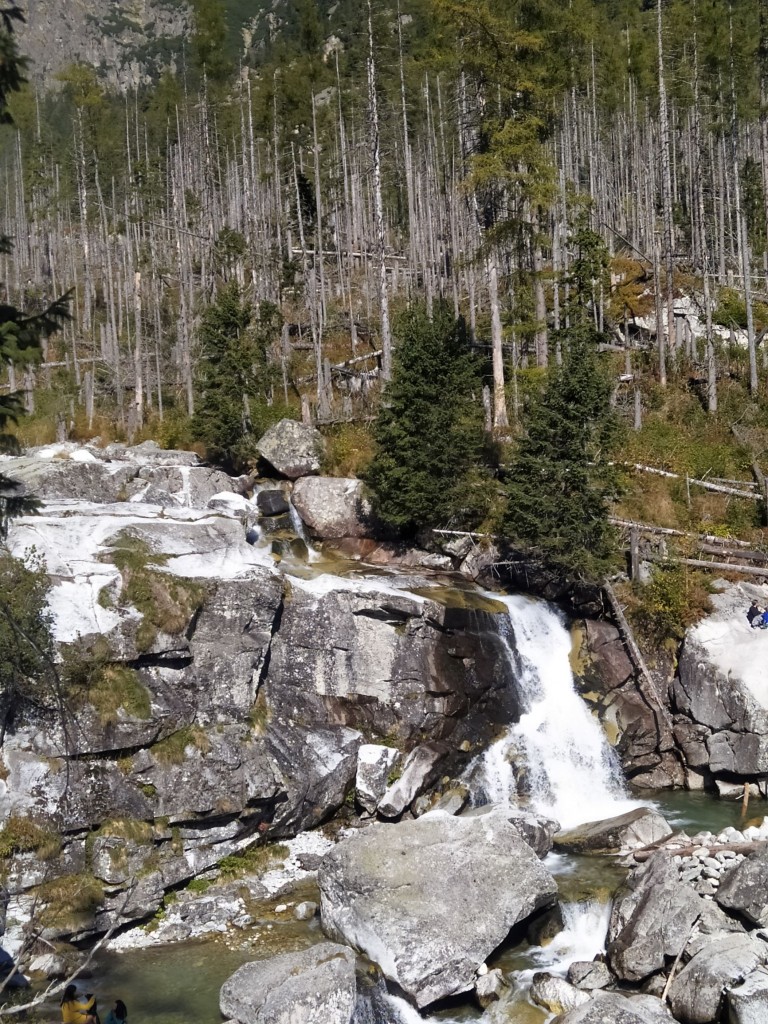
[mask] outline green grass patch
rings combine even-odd
[[[219,863],[219,867],[221,878],[228,879],[239,877],[245,874],[261,874],[278,861],[283,861],[289,854],[289,848],[283,844],[261,845],[257,843],[237,853],[224,857]]]
[[[90,923],[92,916],[104,899],[104,888],[102,883],[92,875],[85,873],[74,875],[67,875],[42,884],[34,891],[42,906],[38,912],[37,921],[44,927],[75,928]]]
[[[40,826],[28,818],[11,815],[4,827],[0,832],[0,858],[9,858],[17,853],[34,852],[43,860],[49,859],[58,853],[61,845],[60,836],[56,833]]]
[[[260,690],[249,712],[249,721],[252,732],[257,736],[261,736],[265,733],[270,717],[270,713],[264,692]]]
[[[207,735],[201,727],[193,725],[180,729],[152,746],[151,751],[154,757],[160,762],[166,764],[183,764],[187,757],[187,749],[191,747],[196,749],[203,753],[207,753],[210,749],[211,745]]]
[[[325,452],[322,462],[322,471],[324,475],[343,477],[361,476],[370,463],[375,452],[375,444],[369,424],[343,423],[325,428],[324,433],[326,444]]]
[[[154,553],[146,542],[125,531],[116,538],[108,556],[120,571],[122,578],[122,586],[118,600],[121,606],[131,606],[141,613],[142,621],[137,631],[136,641],[138,649],[144,651],[151,649],[159,633],[178,635],[184,632],[196,611],[201,607],[205,597],[205,588],[195,581],[177,577],[157,569],[168,561],[168,555]]]

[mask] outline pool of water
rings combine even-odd
[[[317,920],[307,923],[277,917],[268,909],[241,938],[242,948],[232,949],[220,939],[165,945],[142,950],[98,954],[93,963],[93,979],[87,983],[97,994],[100,1006],[105,1012],[116,997],[127,1003],[131,1018],[146,1024],[216,1024],[219,1020],[219,990],[224,981],[243,963],[306,947],[324,939]],[[614,858],[550,854],[545,864],[557,880],[561,901],[571,914],[563,933],[550,944],[539,947],[523,941],[500,948],[491,960],[491,966],[500,968],[514,985],[508,1000],[486,1016],[467,999],[438,1009],[428,1020],[445,1024],[482,1020],[491,1023],[513,1021],[518,1024],[544,1024],[551,1016],[528,1002],[527,989],[534,970],[558,970],[559,965],[595,955],[588,947],[605,923],[605,911],[627,871]],[[762,819],[767,804],[754,800],[747,820],[742,819],[740,802],[722,801],[704,793],[661,792],[646,794],[676,829],[718,831],[729,825],[740,826]]]

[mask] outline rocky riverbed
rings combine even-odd
[[[163,451],[156,446],[52,446],[2,464],[43,500],[40,513],[15,522],[8,543],[16,557],[36,557],[48,573],[57,670],[68,698],[12,708],[0,761],[0,816],[5,844],[3,874],[9,893],[4,945],[19,950],[33,920],[44,928],[41,972],[66,971],[68,950],[112,930],[114,950],[209,938],[258,961],[286,951],[268,940],[279,923],[294,922],[296,950],[329,938],[336,946],[293,964],[261,964],[231,983],[221,1008],[243,1024],[267,1024],[296,1003],[295,1020],[407,1024],[454,998],[495,1020],[523,1010],[538,1021],[567,1010],[566,1021],[642,1021],[700,1019],[685,1004],[679,979],[706,946],[701,936],[719,936],[734,968],[723,983],[730,1008],[760,984],[762,904],[732,894],[738,872],[760,879],[763,832],[675,835],[661,816],[629,798],[620,768],[640,787],[688,783],[759,800],[763,792],[762,700],[745,659],[727,666],[712,637],[744,625],[734,617],[753,589],[725,588],[714,614],[687,637],[676,677],[638,682],[615,627],[597,619],[577,621],[572,662],[578,684],[614,742],[613,752],[575,694],[568,633],[555,609],[482,590],[470,582],[495,555],[466,538],[444,540],[439,550],[407,549],[378,541],[360,483],[319,477],[321,439],[312,429],[289,423],[262,440],[262,477],[236,479],[204,465],[193,453]],[[645,863],[633,869],[608,922],[601,908],[587,926],[565,897],[557,868],[565,856],[627,857],[640,847]],[[549,972],[509,969],[498,949],[527,935],[536,948],[586,926],[591,941],[562,944]],[[683,920],[702,904],[690,936],[670,938],[667,911]],[[640,919],[634,913],[658,881],[669,901]],[[275,993],[287,977],[290,990],[266,1004],[256,998],[268,976]],[[647,973],[625,965],[644,955],[653,964]],[[317,1006],[312,993],[347,993]],[[753,655],[768,637],[747,634]],[[585,819],[621,815],[585,828]]]

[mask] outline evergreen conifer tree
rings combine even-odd
[[[577,256],[573,263],[571,325],[563,334],[563,364],[550,369],[544,390],[529,412],[526,434],[521,438],[505,480],[508,504],[503,527],[507,538],[532,546],[555,568],[585,577],[599,578],[606,570],[615,552],[615,539],[608,520],[608,500],[616,491],[616,481],[608,460],[611,446],[615,444],[618,427],[610,405],[612,382],[597,346],[603,339],[594,326],[591,310],[592,294],[608,262],[602,242],[593,232],[582,230],[575,237]]]
[[[41,340],[55,332],[68,315],[68,297],[56,301],[39,313],[29,314],[7,303],[0,303],[0,366],[8,364],[23,366],[39,359]],[[26,60],[19,54],[13,32],[14,24],[23,20],[20,9],[14,5],[0,9],[0,124],[12,124],[12,119],[8,109],[8,101],[11,94],[20,90],[25,81],[24,76]],[[9,518],[32,510],[36,504],[26,496],[23,485],[0,472],[0,538],[6,534]],[[18,449],[18,443],[11,429],[24,412],[20,394],[12,392],[0,396],[0,453],[15,453]],[[0,252],[7,254],[12,250],[11,239],[0,234]]]
[[[268,364],[267,350],[281,326],[279,310],[272,303],[263,302],[256,313],[251,304],[243,301],[236,284],[230,284],[220,291],[216,300],[203,314],[199,330],[201,357],[199,384],[201,394],[192,424],[193,433],[206,445],[209,456],[229,469],[240,471],[256,458],[255,444],[261,433],[282,410],[267,406],[276,370]]]
[[[431,320],[422,305],[405,311],[396,325],[397,344],[393,361],[393,378],[385,392],[382,407],[374,427],[377,450],[365,478],[375,494],[374,509],[380,521],[404,535],[420,529],[466,522],[477,514],[478,498],[471,483],[483,448],[482,406],[479,397],[481,385],[478,362],[471,352],[463,320],[455,321],[444,306],[437,307]]]

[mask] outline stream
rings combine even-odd
[[[487,751],[472,762],[464,775],[475,804],[520,800],[537,813],[553,817],[568,827],[652,803],[676,828],[717,830],[740,823],[740,805],[718,800],[703,793],[669,792],[631,794],[600,725],[575,690],[570,663],[571,637],[560,611],[522,595],[503,595],[460,586],[458,599],[502,601],[510,611],[505,651],[513,664],[526,711]],[[253,923],[259,938],[235,948],[219,939],[98,955],[93,966],[94,986],[106,1007],[109,998],[120,997],[128,1004],[132,1020],[170,1024],[209,1024],[220,1019],[218,999],[220,985],[244,962],[302,948],[323,939],[318,920],[298,924],[288,911],[280,918],[272,913]],[[545,862],[560,887],[564,928],[544,947],[520,940],[498,949],[488,965],[501,968],[510,983],[510,995],[482,1013],[467,997],[424,1016],[397,996],[387,996],[385,1024],[457,1024],[461,1022],[544,1024],[553,1016],[529,1001],[528,991],[533,974],[541,969],[564,975],[573,960],[590,960],[603,949],[612,897],[626,870],[609,858],[550,853]],[[335,589],[404,590],[412,579],[358,564],[330,561],[310,550],[313,566],[283,565],[301,587],[317,594]],[[509,756],[523,757],[527,771],[517,779]],[[418,587],[415,597],[435,596],[432,587]],[[301,898],[319,898],[319,893],[302,891]]]
[[[634,807],[653,804],[676,829],[717,831],[740,822],[741,805],[690,792],[631,793],[600,724],[576,691],[570,661],[572,638],[563,615],[554,607],[526,596],[491,593],[452,577],[372,566],[314,551],[296,514],[291,515],[297,538],[249,529],[247,545],[227,541],[217,558],[204,560],[182,549],[173,552],[168,568],[186,574],[235,578],[250,566],[279,566],[299,588],[317,595],[338,589],[399,594],[477,609],[506,605],[508,616],[502,632],[503,649],[513,673],[523,713],[489,748],[472,761],[463,775],[474,805],[496,802],[519,803],[568,827],[620,814]],[[290,909],[297,896],[284,895],[254,909],[252,926],[211,939],[114,952],[101,951],[94,959],[88,988],[95,990],[105,1014],[115,997],[126,1001],[132,1021],[150,1024],[210,1024],[219,1020],[219,988],[241,963],[299,949],[323,940],[318,920],[296,923]],[[387,997],[384,1020],[378,1012],[371,1024],[446,1024],[481,1020],[487,1024],[545,1024],[552,1016],[528,1001],[532,975],[539,969],[564,974],[573,960],[589,960],[602,950],[612,898],[626,871],[614,859],[551,853],[544,862],[559,884],[564,927],[546,946],[536,946],[518,934],[489,958],[489,967],[501,967],[510,985],[509,995],[482,1013],[468,996],[423,1015],[395,996]],[[65,566],[73,581],[57,590],[61,601],[59,639],[102,629],[111,614],[93,596],[117,571],[100,560],[100,546],[119,530],[153,519],[152,507],[128,504],[95,508],[102,533],[94,529],[94,508],[83,502],[49,503],[44,514],[14,527],[18,548],[32,543],[50,559],[49,570],[67,559],[77,565],[80,576]],[[172,514],[182,527],[204,517],[203,513],[181,508]],[[300,899],[320,899],[314,883],[302,886]],[[280,901],[289,905],[279,915],[274,908]]]

